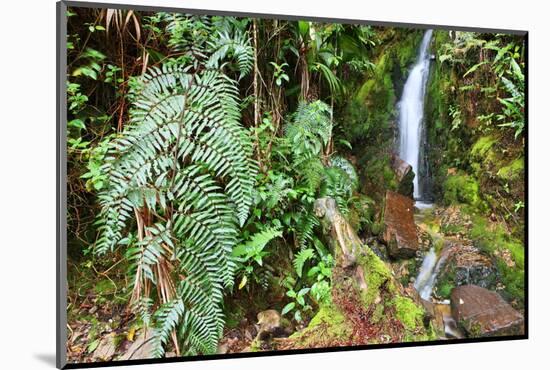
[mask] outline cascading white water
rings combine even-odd
[[[422,299],[426,300],[430,300],[436,281],[439,272],[445,261],[444,256],[438,256],[433,246],[425,256],[415,281],[414,286]]]
[[[434,283],[436,277],[434,273],[437,261],[437,255],[433,246],[429,251],[424,258],[419,272],[414,284],[414,287],[417,291],[422,299],[429,300],[432,293]]]
[[[428,79],[430,63],[430,58],[427,52],[432,35],[433,30],[427,30],[423,37],[416,62],[409,75],[404,86],[402,97],[398,105],[399,113],[399,134],[400,138],[399,153],[400,158],[410,164],[415,174],[414,181],[414,190],[413,195],[415,199],[422,199],[419,186],[419,163],[422,125],[424,110],[424,101],[426,85]]]
[[[433,30],[427,30],[423,37],[416,62],[411,71],[404,86],[401,99],[398,104],[399,114],[399,157],[410,164],[415,174],[413,185],[413,195],[416,202],[415,206],[424,212],[434,205],[430,203],[421,201],[426,200],[424,192],[419,185],[420,167],[420,147],[422,143],[422,129],[424,114],[424,105],[426,85],[429,77],[430,57],[427,53]],[[428,301],[432,301],[432,295],[439,271],[445,263],[446,254],[442,252],[440,256],[432,246],[425,256],[415,281],[414,286],[421,298]],[[436,306],[445,307],[448,312],[442,316],[446,336],[453,338],[461,338],[462,334],[457,328],[456,323],[451,315],[448,302],[436,303]]]
[[[413,196],[417,201],[417,205],[419,209],[429,208],[431,204],[421,202],[422,196],[419,184],[419,174],[420,150],[424,109],[425,90],[429,74],[430,60],[428,49],[433,31],[427,29],[420,45],[416,62],[412,68],[404,86],[401,99],[398,104],[399,114],[399,157],[410,164],[415,174]],[[426,300],[430,299],[437,275],[438,265],[438,257],[433,246],[425,257],[414,285],[421,297]]]

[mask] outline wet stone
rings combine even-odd
[[[417,230],[414,220],[414,205],[412,199],[397,193],[388,190],[386,193],[384,215],[384,230],[381,237],[382,241],[387,245],[389,254],[392,258],[407,258],[414,257],[419,249]]]
[[[505,335],[516,335],[523,334],[524,328],[524,320],[523,315],[516,310],[509,304],[497,293],[475,285],[467,285],[454,288],[451,294],[451,307],[454,320],[458,323],[459,327],[465,330],[470,337],[500,336]]]

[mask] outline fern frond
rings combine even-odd
[[[297,224],[296,234],[298,245],[300,249],[304,249],[308,244],[313,241],[314,232],[314,228],[319,225],[319,220],[312,211],[308,211],[301,214]]]
[[[293,259],[293,264],[298,275],[300,277],[302,276],[303,268],[306,262],[314,257],[315,253],[314,249],[309,248],[307,249],[301,250],[296,256],[294,260]]]
[[[352,192],[356,190],[359,184],[358,176],[353,165],[345,158],[341,156],[334,156],[330,158],[329,166],[332,167],[339,168],[347,175]]]
[[[312,192],[316,192],[319,188],[323,180],[324,176],[324,170],[325,168],[319,157],[310,157],[312,158],[306,159],[297,165],[299,172],[301,176],[305,181],[308,187]]]
[[[213,68],[219,68],[220,64],[220,61],[226,58],[230,55],[236,60],[240,74],[239,79],[251,72],[253,64],[254,52],[249,40],[248,35],[240,32],[235,32],[232,37],[226,32],[218,32],[218,37],[211,41],[208,42],[212,52],[209,59],[206,63],[207,66]]]
[[[295,165],[313,157],[318,157],[323,150],[323,146],[327,145],[332,135],[331,109],[328,105],[321,101],[316,101],[311,103],[300,102],[295,113],[293,114],[291,122],[285,126],[285,135],[292,145],[293,151],[293,158]]]
[[[152,305],[141,288],[144,284],[161,286],[161,282],[172,274],[179,277],[179,283],[169,282],[173,290],[161,299],[168,300],[155,313],[155,356],[162,356],[166,344],[174,332],[178,334],[183,353],[214,353],[223,328],[222,302],[224,289],[232,286],[236,266],[231,254],[236,242],[238,226],[245,224],[253,199],[252,192],[257,172],[257,165],[252,158],[253,148],[252,140],[241,124],[239,92],[235,81],[224,74],[221,67],[227,58],[235,58],[242,74],[250,71],[248,36],[235,30],[221,34],[210,32],[210,18],[172,14],[164,14],[171,46],[183,52],[185,58],[152,67],[134,83],[128,97],[133,101],[129,120],[121,134],[111,142],[102,168],[108,179],[106,188],[100,194],[99,236],[94,251],[99,254],[126,245],[125,255],[129,263],[134,289],[133,300],[136,310],[144,309],[148,315]],[[126,234],[137,235],[131,231],[133,218],[137,219],[139,242],[124,242]],[[167,273],[161,280],[158,266],[166,266],[166,261],[170,261]]]
[[[341,213],[347,216],[348,210],[348,204],[353,192],[353,187],[351,181],[346,172],[337,167],[329,167],[325,169],[325,177],[320,192],[320,196],[324,197],[326,196],[334,198]]]
[[[241,256],[246,254],[247,250],[262,249],[272,240],[282,236],[282,229],[275,227],[269,227],[254,234],[245,242],[241,244],[234,248],[233,253],[234,256]]]

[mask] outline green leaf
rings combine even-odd
[[[345,146],[349,149],[352,150],[352,144],[348,141],[344,139],[339,139],[338,142],[339,143],[344,146]]]
[[[463,76],[464,77],[465,77],[471,73],[475,72],[479,67],[488,63],[487,61],[484,61],[477,64],[476,64],[469,69]]]
[[[225,25],[199,17],[190,22],[186,15],[172,14],[169,19],[159,15],[158,25],[167,23],[166,37],[170,55],[186,54],[162,64],[150,60],[147,71],[128,80],[129,123],[109,141],[99,172],[87,181],[103,185],[98,197],[100,208],[97,225],[99,233],[92,251],[97,256],[122,250],[129,267],[129,278],[143,307],[134,311],[144,321],[154,313],[153,357],[162,357],[174,331],[181,338],[182,354],[214,354],[224,327],[223,301],[225,293],[235,285],[235,272],[255,274],[251,267],[268,255],[264,248],[270,240],[283,234],[279,229],[262,230],[263,235],[254,235],[248,240],[240,240],[240,229],[248,221],[255,199],[255,183],[259,169],[253,157],[253,138],[243,124],[241,116],[244,104],[240,97],[238,83],[224,66],[230,60],[235,62],[242,75],[250,72],[253,64],[253,50],[245,25],[240,30],[230,21]],[[163,304],[156,294],[146,295],[147,290],[135,288],[147,284],[153,292],[159,289],[158,263],[161,258],[171,263],[175,271],[165,277],[174,289],[173,300]],[[104,66],[105,55],[88,47],[82,54],[75,74],[97,79]],[[143,228],[140,240],[125,246],[122,241],[132,234],[136,240],[138,234],[135,209],[145,207],[152,219]],[[105,67],[105,76],[113,81],[120,76],[106,74],[117,69]],[[179,53],[189,45],[193,47],[193,53]],[[80,90],[73,87],[70,97],[76,97]],[[254,263],[240,264],[245,257]],[[188,29],[194,25],[201,25],[198,29]],[[82,145],[82,138],[73,144]],[[82,103],[74,107],[82,110]]]
[[[307,21],[298,21],[298,27],[300,35],[304,38],[308,35],[309,31],[309,22]]]
[[[247,281],[247,277],[248,276],[244,275],[243,276],[240,283],[239,284],[238,289],[240,290],[246,285]]]
[[[281,315],[285,315],[286,314],[295,308],[295,302],[290,302],[282,309],[281,314]]]
[[[88,353],[91,353],[95,351],[99,345],[100,341],[100,339],[95,339],[95,340],[91,342],[88,346]]]
[[[310,248],[300,251],[294,260],[293,263],[298,276],[300,277],[302,276],[302,272],[305,262],[310,259],[313,258],[314,254],[314,250]]]
[[[86,127],[83,120],[79,119],[73,119],[68,122],[68,126],[80,129],[85,129]]]

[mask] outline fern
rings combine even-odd
[[[303,272],[303,268],[305,264],[308,260],[313,259],[315,252],[313,249],[309,248],[307,249],[301,250],[296,256],[294,260],[293,259],[293,264],[297,273],[298,276],[301,277]]]
[[[354,167],[346,158],[339,156],[333,156],[330,160],[330,167],[338,168],[344,172],[347,177],[347,181],[348,185],[352,191],[357,190],[359,182],[357,174]]]
[[[223,72],[223,60],[230,56],[237,58],[242,75],[250,70],[251,57],[249,53],[250,43],[245,33],[236,32],[219,34],[207,32],[211,26],[209,18],[199,16],[192,21],[181,15],[165,15],[171,35],[170,45],[179,50],[186,50],[185,58],[148,69],[133,87],[129,95],[133,101],[129,122],[120,136],[111,142],[102,169],[108,176],[108,185],[100,195],[99,235],[94,248],[95,253],[100,255],[125,245],[125,256],[129,262],[135,308],[148,316],[153,305],[149,299],[150,286],[157,286],[161,305],[155,314],[155,356],[163,356],[166,342],[177,333],[183,354],[214,353],[223,328],[222,300],[224,288],[232,287],[236,265],[231,256],[239,226],[246,221],[253,200],[252,193],[257,167],[252,159],[252,141],[240,124],[240,101],[236,82]],[[179,275],[179,283],[170,280]]]
[[[297,168],[299,172],[300,177],[304,180],[306,184],[308,189],[313,193],[317,191],[323,181],[325,168],[319,157],[312,157],[308,159],[301,162]]]
[[[316,226],[319,226],[319,220],[312,211],[305,211],[300,215],[298,220],[296,234],[298,245],[300,249],[304,249],[308,244],[308,243],[313,242],[314,234],[314,230]]]
[[[331,197],[335,200],[341,213],[347,216],[348,210],[348,202],[352,195],[352,188],[349,179],[344,171],[339,168],[333,167],[329,167],[325,169],[325,179],[322,187],[320,191],[320,197]]]
[[[248,35],[244,33],[236,31],[230,36],[228,31],[223,32],[218,32],[218,37],[213,40],[215,41],[209,41],[209,46],[213,52],[211,55],[207,65],[213,66],[217,66],[221,60],[225,59],[229,54],[236,60],[240,74],[239,79],[246,75],[252,70],[253,62],[253,55],[254,51],[251,45],[247,42],[248,38]]]
[[[311,103],[300,102],[297,109],[292,118],[291,123],[287,124],[285,128],[285,135],[292,145],[293,154],[293,158],[295,165],[299,165],[303,162],[313,157],[317,157],[328,143],[332,135],[332,122],[330,116],[331,109],[328,105],[320,101],[316,101]]]
[[[262,250],[270,241],[274,239],[282,236],[282,232],[280,228],[272,227],[265,228],[266,229],[256,233],[249,238],[249,240],[244,243],[239,245],[233,249],[233,256],[243,256],[249,254],[254,251]]]

